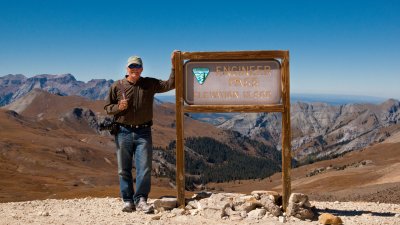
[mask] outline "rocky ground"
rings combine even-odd
[[[279,217],[273,216],[270,212],[258,214],[252,213],[253,211],[261,212],[262,208],[251,211],[243,217],[225,216],[218,218],[204,210],[195,209],[185,210],[181,209],[163,210],[157,211],[153,214],[145,214],[141,212],[125,213],[121,212],[122,203],[120,199],[114,198],[84,198],[80,199],[57,200],[52,199],[37,201],[18,202],[0,203],[0,224],[205,224],[209,225],[220,224],[298,224],[319,224],[317,216],[313,219],[301,220],[292,216],[287,216],[283,215]],[[363,202],[313,202],[312,200],[311,205],[315,207],[314,211],[318,215],[324,213],[330,213],[339,216],[345,224],[400,224],[400,204],[394,204]],[[156,204],[154,198],[148,201]],[[199,200],[200,203],[205,200]]]

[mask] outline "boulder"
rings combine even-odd
[[[217,219],[221,219],[222,217],[226,216],[225,211],[225,209],[230,208],[232,208],[232,203],[234,196],[237,196],[237,194],[221,193],[219,194],[214,194],[209,197],[210,198],[201,199],[199,202],[198,200],[197,209],[202,210],[202,214],[207,216],[208,217]]]
[[[325,213],[324,213],[319,216],[319,222],[320,224],[329,225],[327,224],[334,225],[339,225],[343,224],[343,223],[340,217],[332,215],[333,214]]]
[[[311,219],[315,216],[311,208],[311,204],[308,200],[308,196],[300,193],[292,193],[289,199],[288,207],[287,208],[286,212],[288,216],[293,216],[298,218],[302,220]]]
[[[311,207],[311,204],[309,203],[308,196],[304,194],[300,193],[292,193],[289,199],[289,202],[292,202],[300,205],[301,206]]]
[[[200,209],[212,208],[213,209],[223,210],[228,207],[231,207],[232,205],[233,197],[232,195],[228,193],[229,194],[223,193],[225,194],[219,193],[221,194],[214,194],[209,197],[210,198],[200,199],[202,200],[198,201],[197,208]]]
[[[256,209],[257,207],[261,207],[261,205],[257,199],[252,195],[241,195],[234,198],[232,204],[233,202],[233,207],[235,211],[244,211],[249,212],[252,210]]]
[[[268,195],[264,195],[259,201],[262,206],[263,207],[274,216],[276,217],[281,215],[282,212],[280,207],[277,205],[275,203]]]
[[[205,217],[218,220],[225,216],[225,211],[223,210],[211,208],[205,208],[204,210],[203,208],[201,215],[205,216]]]
[[[174,208],[176,208],[177,204],[177,198],[161,198],[163,199],[158,199],[154,201],[154,205],[155,209],[159,211],[170,210]]]
[[[254,210],[253,210],[248,213],[247,214],[248,218],[251,219],[261,219],[265,216],[266,212],[266,209],[263,209],[259,208]]]
[[[253,191],[252,190],[251,195],[255,196],[259,196],[258,198],[259,200],[262,196],[266,195],[271,197],[272,196],[274,201],[277,202],[277,201],[281,196],[278,192],[274,191],[256,190],[258,191]]]

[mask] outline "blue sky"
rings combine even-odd
[[[122,77],[126,60],[130,55],[140,55],[144,61],[144,75],[167,79],[170,67],[170,54],[175,49],[186,51],[282,50],[290,50],[291,89],[292,93],[308,93],[362,95],[396,98],[400,100],[400,43],[400,1],[354,1],[350,0],[290,1],[216,1],[110,1],[60,0],[12,1],[0,0],[0,76],[11,74],[23,74],[29,77],[39,74],[56,74],[71,73],[79,80],[86,81],[96,78],[111,79],[115,80]]]

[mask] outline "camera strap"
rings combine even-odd
[[[122,93],[122,99],[125,100],[126,99],[126,95],[125,90],[122,83],[122,80],[119,80],[118,83],[118,87]]]

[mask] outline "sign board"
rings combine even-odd
[[[176,104],[176,182],[178,203],[181,208],[185,208],[185,188],[184,113],[236,112],[250,112],[254,113],[267,112],[282,112],[282,207],[286,210],[291,190],[290,170],[291,166],[291,139],[290,116],[290,86],[289,63],[289,51],[277,51],[245,51],[223,52],[185,52],[175,51],[173,59],[175,70]]]
[[[189,61],[184,64],[184,99],[187,104],[192,105],[255,105],[278,104],[281,102],[281,66],[278,60],[272,59],[270,60],[240,60],[218,61]]]

